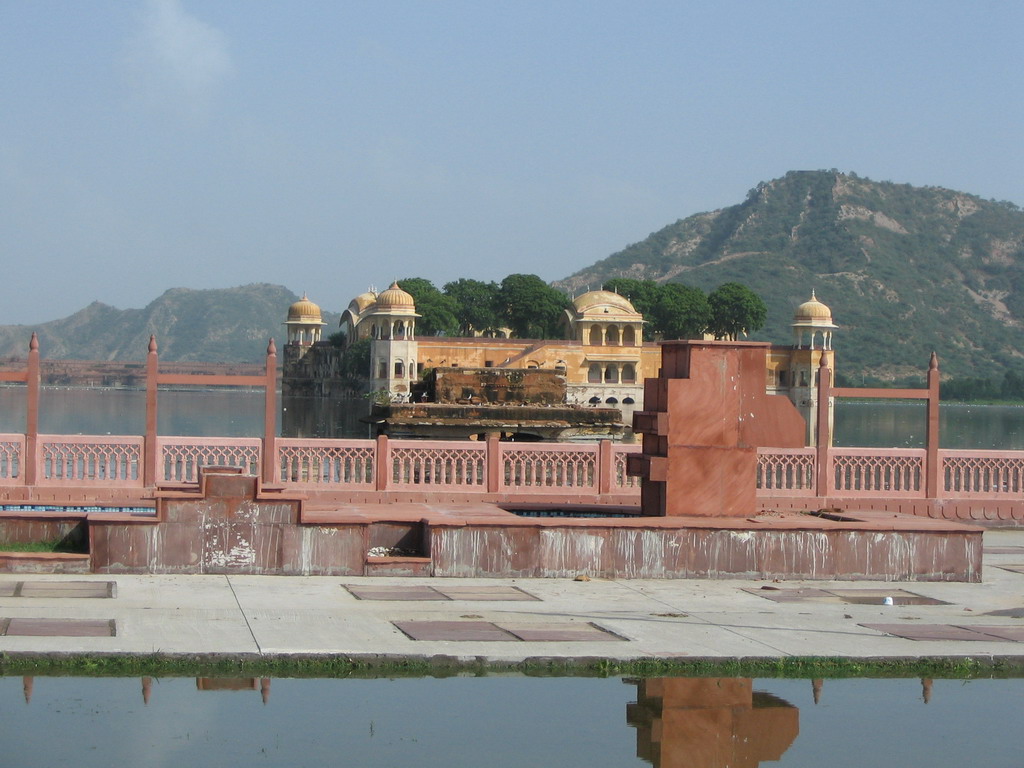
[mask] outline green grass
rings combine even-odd
[[[1008,659],[951,657],[899,658],[862,660],[824,657],[786,658],[710,659],[690,658],[668,659],[657,658],[620,661],[605,659],[531,659],[518,663],[495,664],[444,657],[425,659],[383,656],[297,655],[268,657],[255,655],[214,656],[154,654],[136,655],[112,654],[63,654],[1,653],[0,675],[131,677],[137,676],[180,677],[377,678],[475,676],[518,674],[525,676],[564,677],[743,677],[803,679],[820,678],[908,678],[965,679],[1000,677],[1007,678],[1024,677],[1024,657]]]
[[[54,552],[75,553],[82,553],[81,549],[77,548],[66,536],[48,541],[16,542],[0,542],[0,552],[48,553]]]

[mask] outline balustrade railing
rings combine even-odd
[[[924,497],[924,473],[925,451],[921,449],[910,449],[897,452],[847,448],[832,451],[833,481],[832,491],[835,495],[851,497],[864,496],[908,497]]]
[[[800,449],[761,449],[758,454],[756,485],[759,495],[768,496],[813,496],[816,492],[815,482],[816,470],[816,451],[812,448]]]
[[[374,442],[367,440],[340,440],[283,438],[278,440],[278,459],[276,465],[279,469],[281,483],[314,489],[373,489],[375,485],[376,452]]]
[[[390,443],[390,455],[387,470],[389,487],[400,489],[410,486],[430,485],[436,490],[481,490],[486,488],[486,473],[487,447],[485,443],[470,441],[394,441]]]
[[[941,479],[946,497],[955,498],[985,497],[990,498],[1021,498],[1024,494],[1024,454],[998,451],[950,451],[941,452]]]
[[[16,434],[2,434],[0,438],[0,485],[14,485],[23,483],[21,468],[24,454],[25,436]]]
[[[260,473],[262,451],[260,438],[209,438],[187,437],[160,437],[157,442],[157,462],[159,482],[172,483],[188,483],[197,481],[200,467],[211,466],[241,467],[246,473],[256,475]]]
[[[142,461],[143,437],[112,437],[40,435],[37,480],[40,485],[113,485],[142,486]]]

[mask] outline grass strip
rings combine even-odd
[[[339,655],[221,656],[146,654],[42,654],[6,652],[0,655],[0,675],[6,676],[165,677],[376,678],[509,675],[560,677],[742,677],[802,679],[825,678],[932,678],[939,679],[1024,678],[1024,657],[911,657],[859,659],[816,657],[717,659],[686,657],[638,659],[626,661],[597,658],[567,659],[536,658],[514,663],[490,663],[451,657],[343,656]]]

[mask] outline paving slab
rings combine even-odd
[[[994,657],[1024,659],[1024,574],[1017,548],[1024,548],[1024,531],[989,532],[982,583],[854,582],[791,580],[472,579],[408,577],[283,577],[244,575],[0,575],[0,653],[140,653],[236,655],[340,654],[351,657],[402,656],[413,658],[449,657],[506,663],[535,658],[769,658],[819,656],[870,659],[892,657]]]

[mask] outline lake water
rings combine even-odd
[[[487,766],[491,768],[527,766],[596,768],[651,765],[702,768],[746,767],[774,761],[783,768],[867,766],[950,768],[973,764],[1019,768],[1024,754],[1024,686],[1017,680],[932,681],[927,704],[921,680],[826,680],[819,688],[820,702],[814,703],[814,685],[809,680],[659,678],[642,681],[614,678],[457,677],[444,679],[211,680],[174,678],[149,680],[149,704],[144,703],[141,679],[37,678],[31,681],[31,702],[26,704],[23,678],[0,678],[0,706],[3,716],[0,746],[7,765],[18,766],[303,766]]]
[[[135,390],[69,389],[51,388],[41,391],[40,432],[47,434],[89,434],[142,435],[145,424],[145,392]],[[262,437],[263,394],[255,391],[202,391],[161,391],[159,395],[159,433],[165,435]],[[840,401],[836,406],[834,443],[838,446],[889,447],[924,447],[925,405],[916,403]],[[1024,406],[984,406],[951,404],[940,407],[940,440],[944,448],[1024,450]],[[311,408],[309,399],[291,398],[278,406],[278,433],[301,437],[368,437],[368,427],[358,420],[368,412],[366,400],[343,401]],[[25,427],[25,391],[23,387],[0,387],[0,432],[23,432]]]

